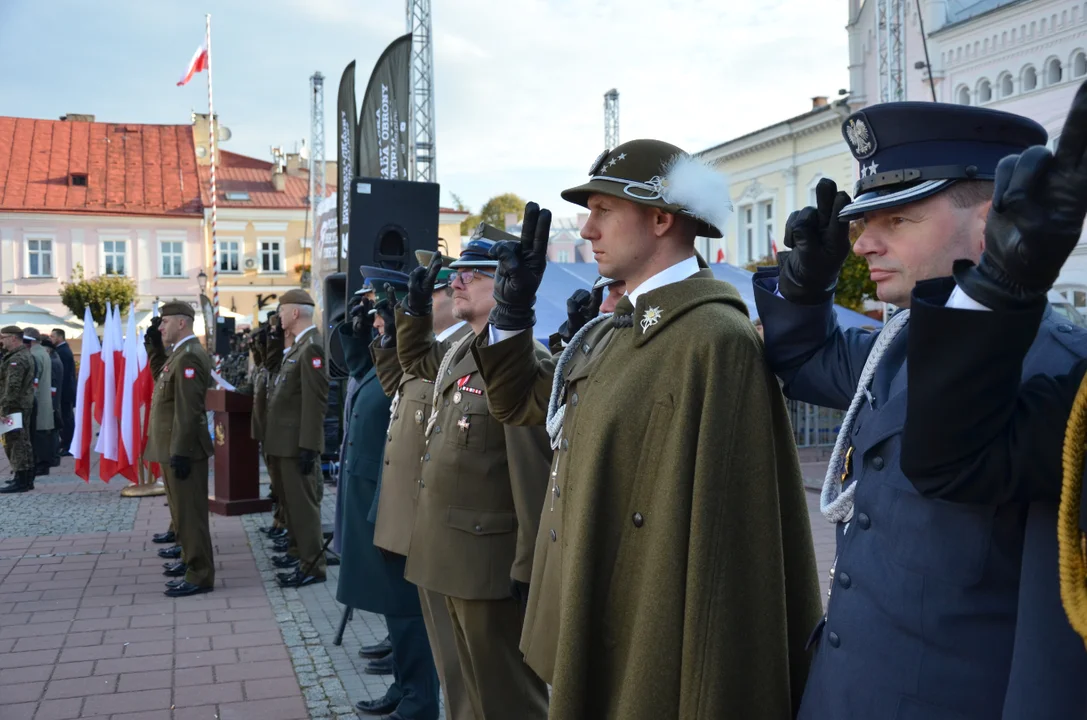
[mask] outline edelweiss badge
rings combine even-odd
[[[644,313],[640,323],[643,334],[651,327],[658,323],[662,315],[662,310],[658,307],[649,307]]]

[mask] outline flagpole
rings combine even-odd
[[[216,165],[217,157],[216,146],[215,117],[213,107],[212,63],[211,33],[210,26],[210,14],[206,14],[206,34],[209,122],[209,141],[211,157],[211,236],[213,253],[212,282],[213,326],[206,329],[206,340],[210,338],[209,349],[214,353],[216,348],[215,337],[217,331],[219,310],[218,275],[219,267],[216,234],[217,204]],[[215,366],[217,371],[221,369],[221,359],[216,353],[215,358]]]

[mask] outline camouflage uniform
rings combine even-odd
[[[0,367],[0,414],[7,415],[18,412],[23,414],[23,427],[0,436],[11,467],[14,472],[24,472],[33,471],[34,459],[28,430],[34,403],[34,363],[28,348],[22,346],[6,354]]]

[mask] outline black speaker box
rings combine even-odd
[[[325,277],[323,283],[323,300],[322,315],[324,326],[321,330],[324,340],[329,374],[331,378],[342,378],[348,375],[342,346],[337,329],[346,319],[347,290],[347,273],[334,273]]]
[[[231,340],[235,332],[235,319],[231,317],[226,317],[220,316],[218,319],[218,325],[215,335],[215,354],[223,358],[230,354],[231,350]]]
[[[363,265],[380,267],[407,273],[418,264],[414,254],[416,250],[437,251],[440,188],[439,184],[375,178],[355,178],[351,185],[350,224],[348,242],[346,297],[350,296],[362,286],[362,279],[358,268]]]

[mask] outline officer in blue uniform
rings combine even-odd
[[[1019,580],[1028,507],[1025,503],[973,506],[927,499],[918,494],[900,468],[901,440],[906,411],[906,359],[910,296],[917,281],[949,275],[955,259],[979,260],[996,166],[1003,157],[1046,142],[1045,129],[1027,118],[992,110],[935,103],[887,103],[852,114],[843,122],[843,135],[861,168],[854,202],[830,180],[819,181],[816,206],[790,215],[778,268],[757,272],[753,280],[756,303],[763,323],[767,358],[790,398],[847,411],[820,499],[823,516],[837,524],[837,548],[826,615],[812,633],[814,657],[799,715],[803,719],[871,718],[988,719],[1001,717],[1012,666],[1020,588]],[[866,259],[880,299],[901,308],[879,333],[840,329],[831,306],[837,279],[849,251],[849,222],[863,222],[863,231],[852,250]],[[1025,374],[1065,373],[1087,349],[1081,334],[1060,331],[1052,317],[1046,319],[1025,361]]]
[[[370,513],[377,502],[391,399],[386,396],[375,371],[370,351],[373,334],[372,304],[357,294],[350,310],[351,321],[338,328],[351,381],[346,401],[346,424],[341,459],[341,492],[344,496],[340,531],[342,556],[337,600],[350,607],[384,615],[389,632],[394,682],[383,697],[358,702],[357,709],[393,720],[436,720],[439,713],[439,683],[426,631],[417,588],[404,578],[405,557],[381,550],[374,545],[375,526]],[[387,283],[406,294],[406,275],[378,268],[362,269],[373,287],[383,287]]]
[[[1023,559],[1020,604],[1011,678],[1004,708],[1004,719],[1052,720],[1087,717],[1087,650],[1062,607],[1058,573],[1057,507],[1062,493],[1064,431],[1087,364],[1081,360],[1069,374],[1058,378],[1035,376],[1022,383],[1023,359],[1038,334],[1040,322],[1055,311],[1046,307],[1045,297],[1080,238],[1087,209],[1087,87],[1083,85],[1074,100],[1054,154],[1040,145],[1000,161],[992,214],[987,224],[985,250],[978,264],[956,263],[954,278],[919,283],[914,292],[908,355],[910,384],[907,422],[903,435],[903,470],[919,492],[927,497],[976,504],[1032,501]],[[1049,332],[1058,338],[1072,334],[1072,325],[1049,322]],[[1087,529],[1087,494],[1082,494],[1081,529]]]

